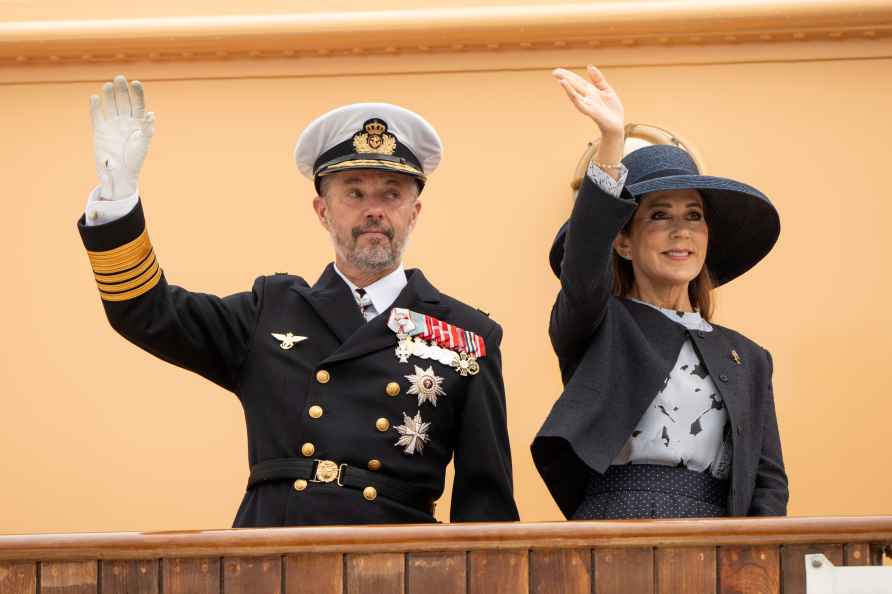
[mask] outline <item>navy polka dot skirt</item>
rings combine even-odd
[[[606,473],[602,474],[592,471],[585,492],[585,498],[571,518],[578,520],[601,519],[646,519],[669,518],[718,517],[727,515],[726,504],[729,481],[717,479],[707,472],[697,472],[678,467],[627,464],[609,467]]]

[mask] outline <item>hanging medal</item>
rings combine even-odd
[[[456,370],[461,376],[476,375],[480,370],[478,359],[485,356],[485,343],[481,337],[473,333],[433,317],[402,308],[392,308],[387,326],[396,334],[398,343],[394,352],[401,363],[407,363],[410,356],[437,361]]]
[[[453,368],[462,376],[475,375],[480,372],[480,367],[474,356],[463,351],[454,359],[452,363]]]

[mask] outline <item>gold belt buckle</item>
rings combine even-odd
[[[346,464],[342,464],[338,465],[335,461],[316,459],[315,462],[317,462],[315,475],[311,482],[324,483],[330,483],[336,480],[339,487],[344,485],[341,482],[341,475]]]

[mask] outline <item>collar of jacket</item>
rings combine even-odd
[[[348,286],[334,269],[333,264],[328,264],[317,282],[311,288],[294,284],[292,288],[303,296],[319,316],[343,344],[322,363],[329,363],[361,356],[370,352],[395,345],[394,333],[387,327],[389,312],[382,312],[368,323],[364,320]],[[433,287],[419,269],[408,269],[406,273],[407,283],[391,307],[401,307],[438,317],[444,316],[450,310],[441,300],[440,292]]]

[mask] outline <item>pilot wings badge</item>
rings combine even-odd
[[[287,334],[271,333],[276,340],[280,341],[280,347],[284,350],[288,350],[292,348],[296,342],[300,342],[308,338],[304,336],[297,336],[289,332]]]

